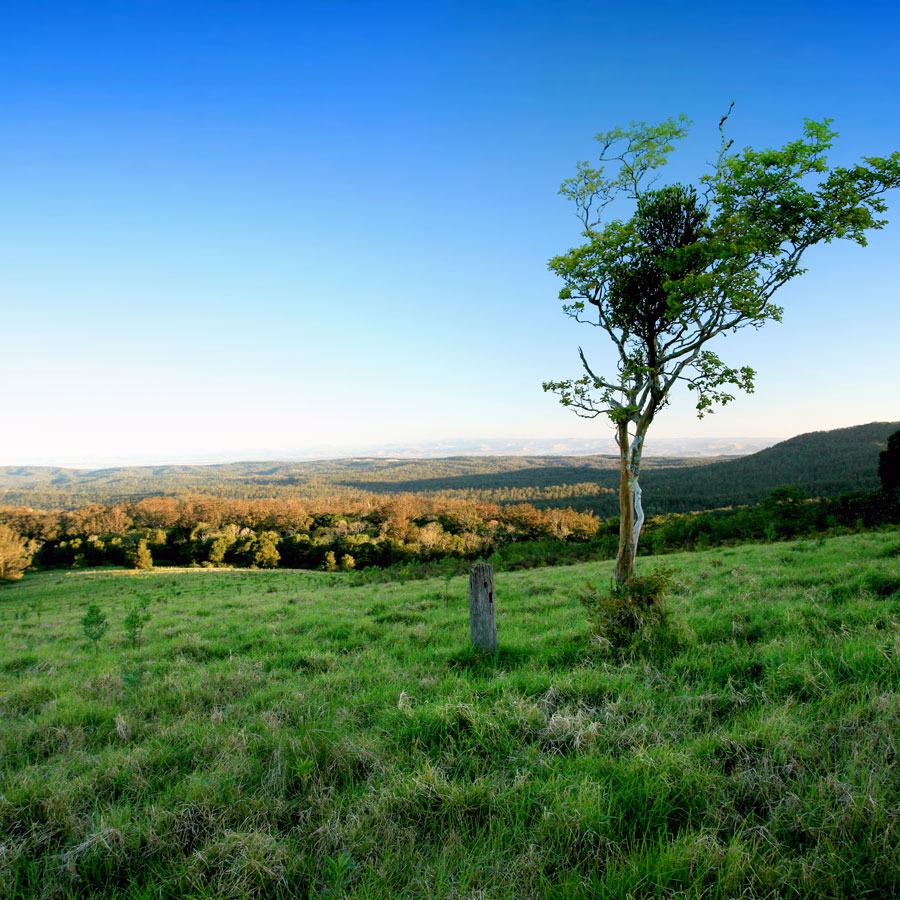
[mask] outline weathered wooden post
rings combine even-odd
[[[498,647],[494,600],[494,578],[493,567],[488,564],[477,564],[472,566],[470,574],[469,597],[471,640],[476,647],[483,652],[495,653]]]

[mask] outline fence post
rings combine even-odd
[[[477,564],[472,566],[470,574],[469,599],[471,640],[477,649],[490,653],[495,653],[498,646],[494,599],[494,574],[492,564]]]

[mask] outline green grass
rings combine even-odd
[[[340,574],[277,571],[90,571],[34,574],[0,590],[0,897],[252,898],[261,897],[445,898],[454,900],[588,897],[825,898],[888,897],[900,893],[900,532],[666,556],[681,582],[671,604],[682,631],[680,649],[611,660],[588,635],[585,612],[576,599],[586,581],[607,582],[609,562],[497,575],[499,655],[485,660],[469,650],[465,578],[357,586]],[[111,623],[95,654],[79,624],[89,602],[99,605]],[[128,609],[142,596],[151,600],[141,645],[132,650],[123,624]]]

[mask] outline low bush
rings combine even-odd
[[[661,567],[646,575],[634,577],[624,585],[601,590],[588,581],[587,592],[578,598],[587,609],[592,630],[602,646],[620,655],[637,649],[640,645],[651,646],[670,645],[674,640],[670,611],[664,600],[675,587],[674,575],[671,569]]]

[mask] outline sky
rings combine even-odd
[[[583,345],[596,370],[613,372],[615,357],[598,332],[564,317],[547,259],[580,242],[579,223],[557,187],[596,146],[592,135],[635,120],[653,122],[684,112],[695,123],[665,172],[665,180],[695,180],[716,155],[718,118],[735,102],[728,129],[736,148],[777,146],[799,136],[804,118],[831,117],[840,135],[830,160],[843,164],[900,149],[900,12],[894,4],[869,2],[645,2],[639,8],[612,2],[354,2],[138,0],[3,1],[0,11],[0,349],[3,378],[0,465],[239,459],[300,455],[312,448],[367,448],[477,439],[609,439],[609,424],[579,419],[540,388],[543,381],[579,375],[577,347]],[[807,274],[779,292],[785,321],[725,338],[715,347],[727,362],[757,369],[757,390],[700,422],[682,394],[657,418],[648,440],[675,438],[779,438],[873,421],[899,421],[900,197],[892,197],[889,224],[863,248],[842,241],[809,253]]]

